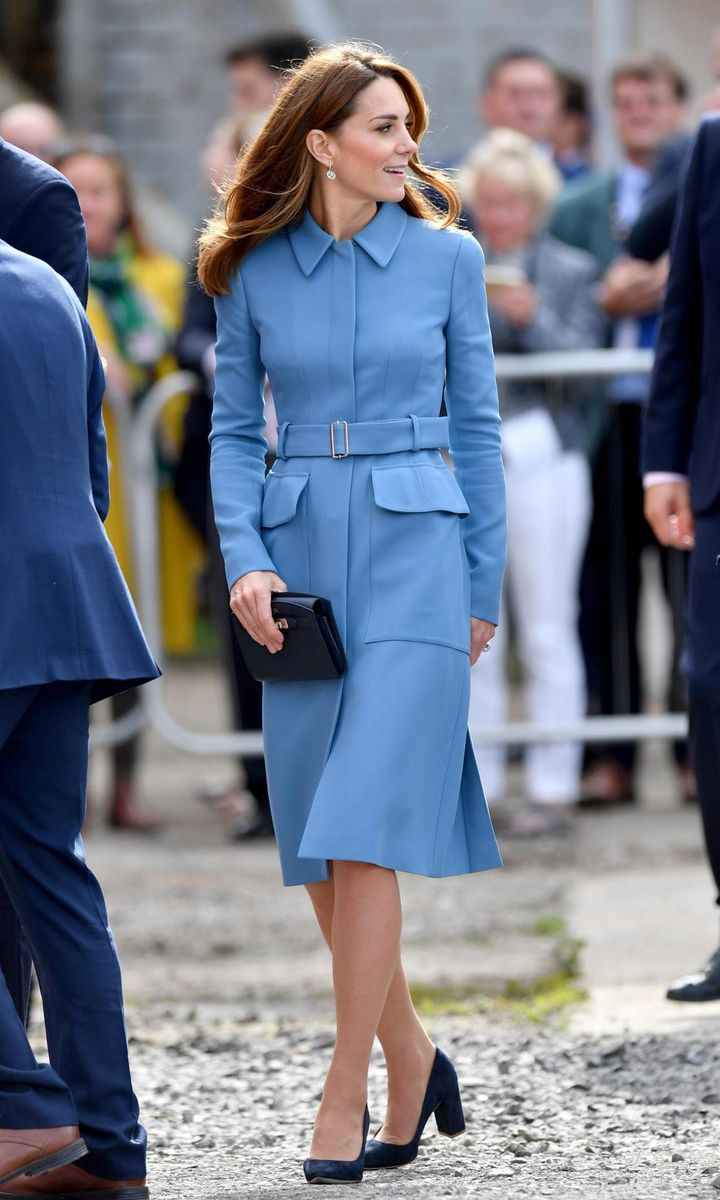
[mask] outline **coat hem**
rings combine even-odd
[[[332,853],[326,856],[316,853],[297,856],[300,861],[307,859],[323,860],[328,863],[334,860],[365,863],[389,870],[430,878],[441,879],[482,872],[501,868],[504,865],[499,853],[473,865],[459,866],[452,868],[436,870],[414,867],[395,861],[386,861],[384,856],[360,852],[350,853]],[[316,878],[294,882],[287,881],[283,875],[283,886],[296,886],[307,883],[326,881],[327,876],[321,875]]]

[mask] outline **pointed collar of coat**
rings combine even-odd
[[[381,267],[387,266],[399,244],[408,219],[407,212],[396,202],[381,202],[375,215],[352,239]],[[337,240],[318,224],[307,209],[301,222],[288,230],[288,236],[299,265],[307,277],[312,273],[328,249]]]

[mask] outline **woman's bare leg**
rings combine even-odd
[[[410,1140],[414,1135],[435,1054],[435,1047],[428,1037],[414,1009],[398,948],[398,954],[376,1033],[384,1051],[388,1073],[388,1103],[386,1119],[381,1132],[382,1140],[402,1144]],[[325,882],[306,886],[320,927],[331,952],[335,896],[333,879]]]
[[[371,864],[335,861],[332,868],[334,901],[330,936],[333,962],[333,980],[336,1009],[336,1043],[315,1125],[310,1157],[328,1159],[355,1159],[361,1149],[360,1134],[367,1093],[367,1075],[372,1047],[398,957],[401,928],[400,896],[395,872]]]

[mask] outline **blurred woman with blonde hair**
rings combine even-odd
[[[515,620],[518,649],[527,690],[528,716],[535,723],[569,723],[585,716],[585,679],[577,628],[579,574],[589,526],[591,491],[588,457],[597,415],[581,384],[533,378],[502,380],[499,387],[508,496],[508,596]],[[497,129],[471,151],[460,171],[459,185],[472,223],[485,252],[490,324],[495,353],[509,354],[588,349],[602,345],[603,322],[595,296],[596,267],[591,257],[552,238],[544,229],[562,182],[558,171],[529,138],[509,129]],[[568,830],[580,783],[581,750],[578,744],[554,743],[529,747],[526,757],[527,808],[508,822],[506,830],[521,837]],[[471,727],[504,722],[506,715],[505,639],[501,634],[495,654],[472,669]],[[505,752],[502,747],[481,746],[478,755],[489,802],[500,800],[504,791]]]

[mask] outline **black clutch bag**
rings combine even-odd
[[[250,675],[260,681],[300,681],[339,678],[347,672],[345,654],[334,617],[330,601],[324,598],[302,593],[285,592],[273,594],[271,605],[274,622],[281,623],[284,640],[282,649],[274,654],[255,641],[236,617],[234,623],[235,631]]]

